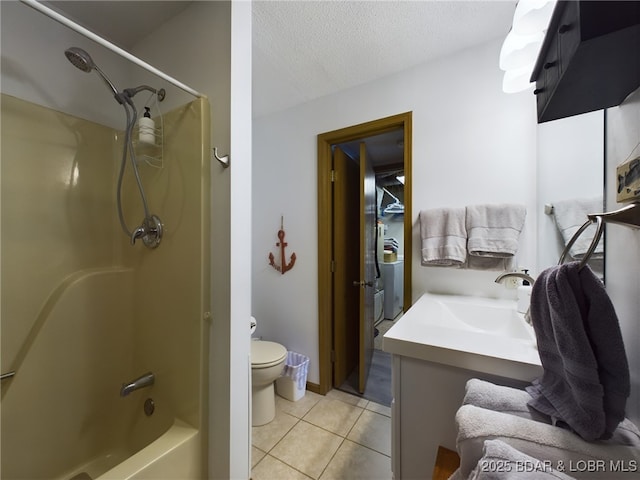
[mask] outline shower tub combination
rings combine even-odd
[[[2,93],[1,240],[2,373],[16,372],[1,381],[1,478],[78,480],[115,479],[196,479],[206,476],[206,425],[208,333],[207,313],[210,309],[209,232],[209,128],[209,104],[203,97],[162,114],[164,139],[162,166],[157,169],[136,161],[134,134],[137,112],[133,97],[142,90],[155,95],[161,91],[145,85],[119,91],[83,48],[71,47],[65,52],[68,60],[86,72],[96,71],[127,115],[123,131]],[[70,69],[69,82],[98,81]],[[161,217],[151,214],[147,204],[162,208]],[[3,31],[8,21],[3,5]]]

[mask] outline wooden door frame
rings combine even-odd
[[[332,318],[333,304],[332,271],[331,273],[333,228],[332,223],[332,154],[331,145],[357,140],[402,128],[404,135],[403,159],[405,173],[404,194],[404,265],[403,310],[407,310],[411,304],[412,248],[412,111],[399,114],[318,135],[318,307],[319,341],[319,385],[310,388],[318,393],[325,394],[332,389],[332,361],[331,356],[333,332]]]

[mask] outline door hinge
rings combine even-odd
[[[336,181],[336,171],[331,169],[330,180],[332,183]]]
[[[330,359],[332,363],[335,363],[335,352],[333,349],[330,353]]]
[[[335,273],[335,260],[331,260],[330,267],[331,273]]]

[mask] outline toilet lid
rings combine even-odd
[[[251,360],[252,366],[267,366],[271,364],[276,364],[282,361],[286,357],[287,351],[285,347],[277,343],[268,341],[251,341]]]

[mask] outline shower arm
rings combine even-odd
[[[164,89],[162,88],[158,90],[150,86],[146,85],[141,85],[137,87],[124,89],[122,92],[130,98],[133,98],[137,94],[145,90],[157,95],[158,101],[162,102],[164,99],[166,94]]]

